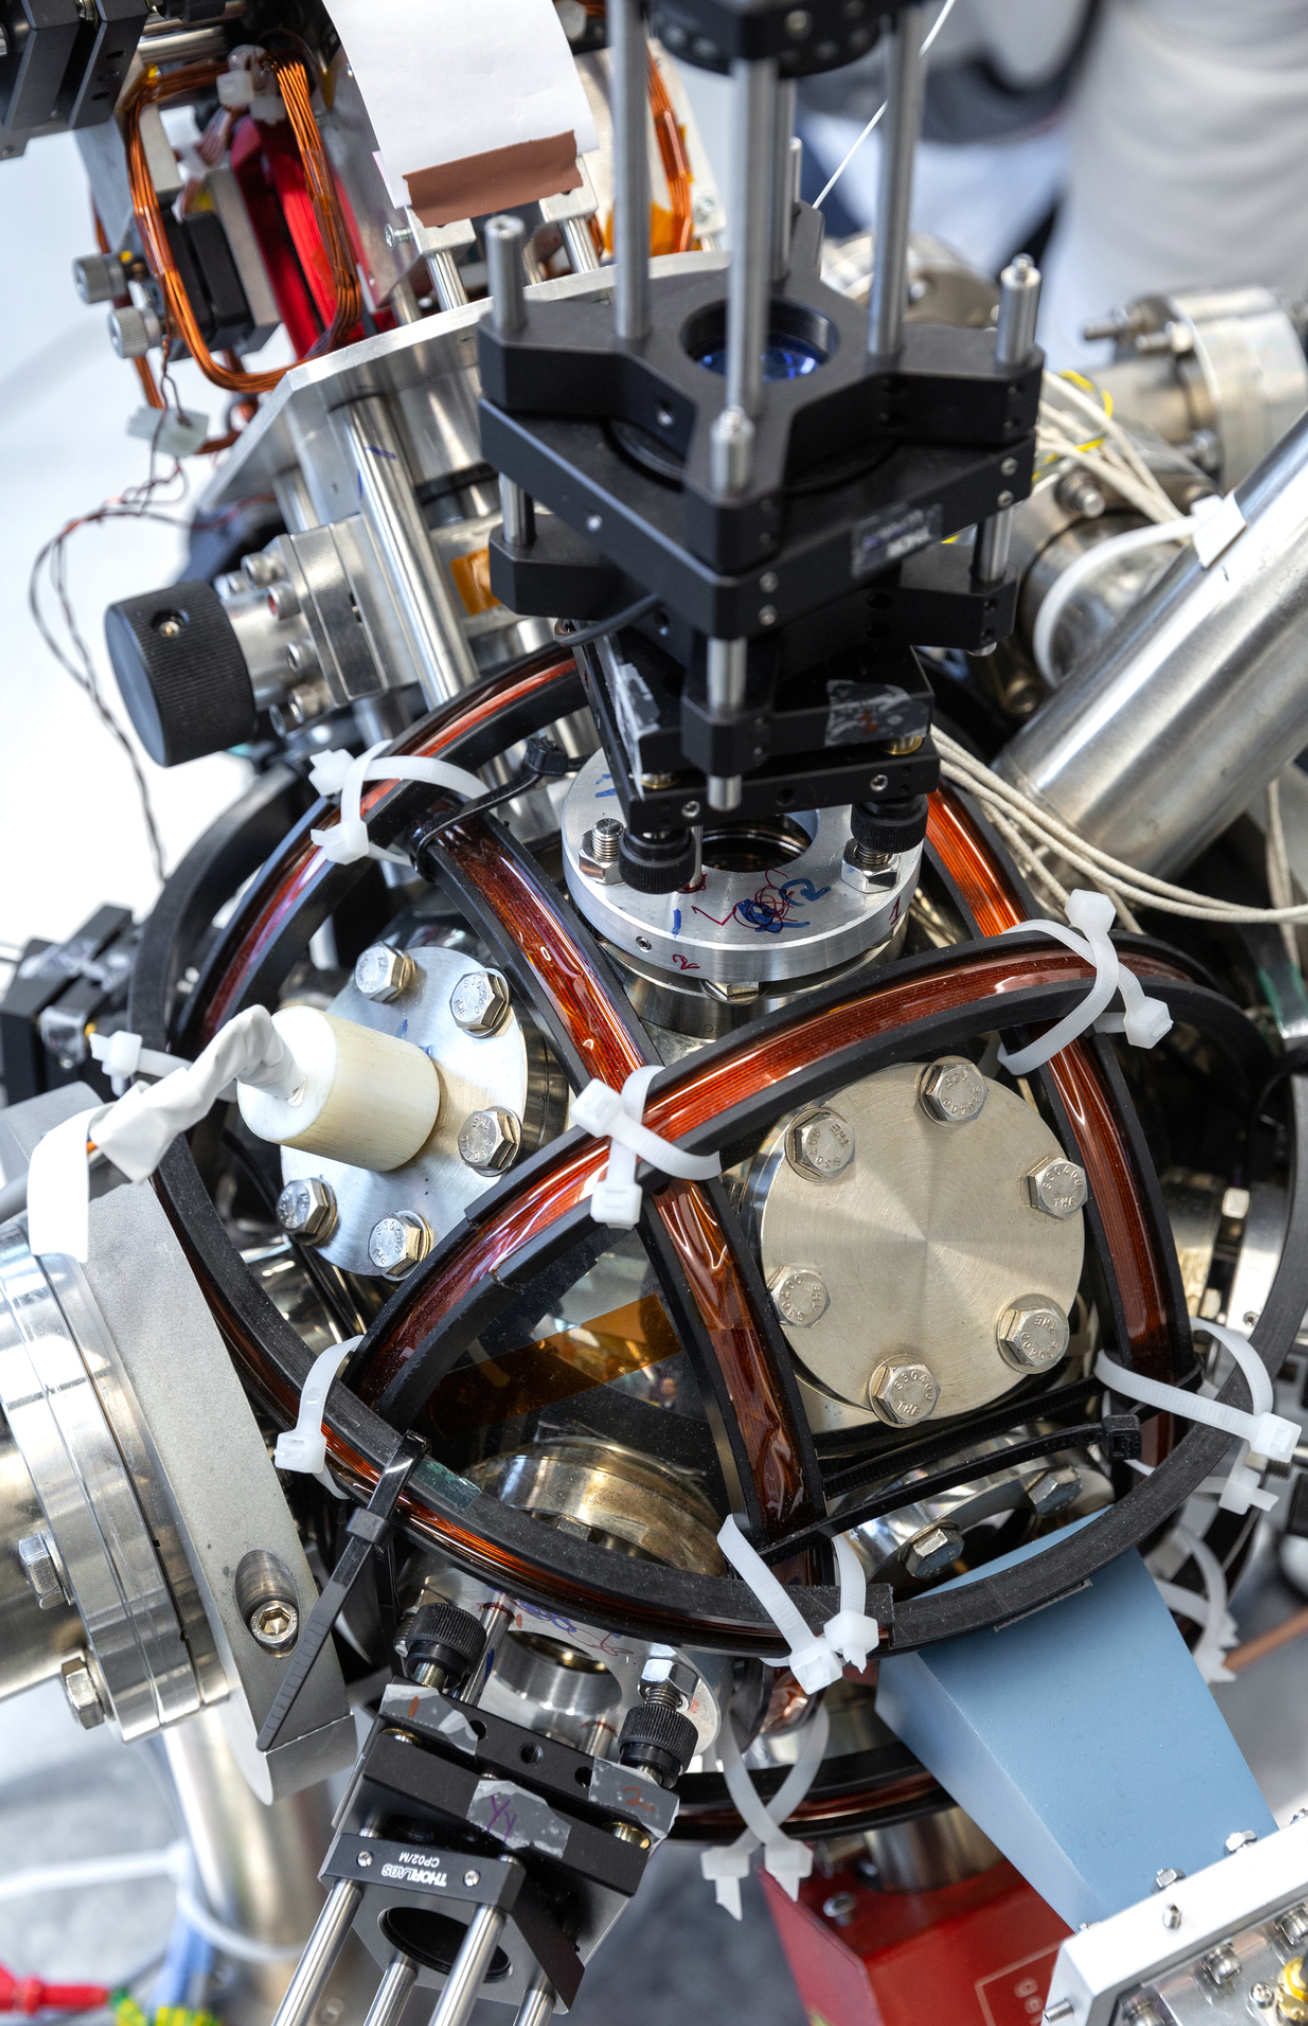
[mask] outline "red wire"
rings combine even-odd
[[[47,2009],[76,2012],[98,2009],[106,2005],[111,1994],[110,1987],[102,1984],[67,1984],[44,1981],[32,1976],[19,1978],[0,1964],[0,2013],[34,2014]]]

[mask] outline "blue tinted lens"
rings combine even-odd
[[[766,382],[801,377],[810,373],[822,362],[825,355],[815,346],[798,337],[773,335],[763,353],[763,376]],[[726,346],[723,342],[699,354],[697,362],[711,371],[722,374],[726,367]]]

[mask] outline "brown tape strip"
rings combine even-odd
[[[577,166],[575,132],[568,130],[553,136],[513,145],[404,175],[412,206],[424,226],[435,227],[466,218],[480,216],[581,187],[581,175]]]

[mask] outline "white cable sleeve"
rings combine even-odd
[[[842,1673],[842,1663],[822,1634],[813,1632],[784,1587],[742,1533],[732,1514],[722,1524],[717,1539],[723,1552],[774,1623],[788,1649],[785,1659],[767,1664],[790,1667],[804,1692],[811,1695],[833,1683]]]
[[[1097,576],[1102,565],[1124,555],[1169,541],[1182,541],[1191,535],[1196,524],[1192,516],[1188,516],[1165,522],[1152,522],[1144,527],[1130,530],[1096,544],[1084,552],[1060,573],[1041,604],[1032,637],[1032,653],[1038,670],[1047,683],[1055,681],[1051,660],[1052,647],[1057,627],[1068,605],[1087,582]]]
[[[717,1902],[737,1919],[741,1918],[740,1880],[747,1875],[754,1852],[762,1847],[765,1867],[793,1900],[801,1880],[811,1874],[813,1852],[802,1840],[785,1836],[781,1827],[806,1796],[820,1768],[829,1737],[829,1719],[823,1704],[818,1705],[801,1735],[796,1760],[776,1794],[765,1806],[758,1794],[731,1729],[729,1718],[724,1718],[716,1749],[729,1794],[747,1827],[731,1845],[705,1850],[700,1858],[703,1876],[715,1884]]]
[[[54,1890],[80,1891],[90,1887],[162,1877],[179,1878],[191,1860],[190,1845],[181,1841],[153,1851],[116,1852],[49,1866],[35,1867],[0,1877],[0,1902],[30,1896],[42,1896]]]
[[[1179,1524],[1173,1530],[1173,1539],[1192,1557],[1200,1571],[1204,1583],[1202,1624],[1203,1630],[1194,1657],[1206,1681],[1228,1681],[1234,1678],[1224,1666],[1224,1652],[1238,1638],[1237,1630],[1228,1610],[1228,1593],[1225,1575],[1212,1549],[1188,1528]]]
[[[33,1150],[28,1177],[29,1245],[35,1255],[60,1254],[85,1262],[89,1255],[89,1140],[132,1182],[152,1174],[173,1140],[199,1122],[230,1084],[237,1080],[288,1095],[296,1088],[297,1069],[267,1009],[253,1006],[226,1023],[193,1063],[172,1071],[154,1086],[134,1085],[114,1103],[77,1115],[46,1134]]]
[[[361,1335],[330,1345],[315,1358],[301,1392],[295,1426],[277,1437],[273,1462],[280,1469],[317,1476],[326,1470],[326,1445],[323,1423],[327,1396],[331,1386],[348,1358],[363,1339]]]
[[[591,1081],[573,1100],[571,1120],[598,1138],[610,1139],[608,1163],[596,1178],[589,1198],[593,1220],[612,1228],[633,1229],[639,1221],[642,1193],[634,1177],[639,1158],[671,1177],[693,1180],[711,1179],[722,1172],[717,1155],[694,1155],[656,1134],[641,1122],[649,1088],[663,1065],[649,1063],[629,1074],[620,1093],[598,1080]]]
[[[215,1916],[200,1899],[188,1881],[183,1878],[178,1881],[176,1900],[178,1914],[222,1955],[255,1964],[277,1964],[299,1959],[303,1948],[303,1943],[277,1944],[264,1942],[232,1928]]]
[[[366,783],[382,781],[417,781],[449,790],[471,801],[487,793],[485,785],[470,771],[433,757],[386,754],[390,741],[382,740],[357,757],[339,749],[317,756],[310,770],[311,783],[320,794],[340,797],[339,820],[335,826],[309,832],[312,840],[332,863],[349,864],[370,856],[407,866],[409,859],[402,853],[372,846],[361,811],[362,791]]]
[[[1171,1029],[1171,1017],[1162,1002],[1147,995],[1134,975],[1122,967],[1110,933],[1116,910],[1108,895],[1076,888],[1067,899],[1068,925],[1041,919],[1029,920],[1002,932],[1008,935],[1037,928],[1094,965],[1095,975],[1081,1001],[1072,1011],[1025,1048],[1010,1052],[1001,1046],[998,1059],[1013,1074],[1021,1077],[1045,1062],[1097,1024],[1122,1032],[1133,1046],[1152,1047]],[[1121,1016],[1107,1013],[1112,999],[1120,992],[1124,1006]]]

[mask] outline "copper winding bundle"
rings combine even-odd
[[[141,132],[141,113],[145,106],[178,99],[211,86],[219,73],[216,65],[187,65],[165,75],[149,74],[134,94],[126,110],[126,134],[133,209],[147,263],[163,291],[168,327],[210,382],[232,393],[259,395],[279,384],[288,366],[252,373],[217,361],[206,345],[169,245],[164,220],[149,169]],[[312,111],[307,73],[300,59],[280,56],[271,58],[298,147],[317,223],[332,271],[336,303],[331,324],[315,346],[314,353],[334,349],[359,320],[362,308],[356,267],[320,132]]]

